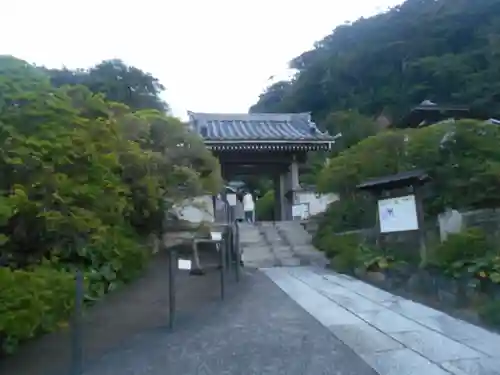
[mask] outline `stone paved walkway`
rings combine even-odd
[[[85,375],[163,375],[167,374],[184,375],[255,375],[376,375],[375,371],[365,363],[349,348],[327,330],[316,320],[299,306],[259,271],[247,272],[235,294],[222,303],[214,303],[200,311],[196,320],[191,319],[188,324],[179,323],[174,332],[160,331],[139,336],[127,343],[126,347],[109,354],[86,371]]]
[[[378,373],[382,375],[500,375],[500,336],[430,308],[394,295],[352,278],[323,270],[301,267],[264,269],[264,272],[290,297],[320,322],[330,332],[348,346]]]

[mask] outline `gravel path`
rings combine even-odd
[[[163,375],[167,374],[184,375],[204,374],[273,375],[325,375],[329,374],[344,375],[375,375],[374,371],[365,364],[359,357],[288,297],[259,270],[245,273],[244,279],[238,286],[229,291],[227,299],[223,303],[215,301],[203,307],[194,318],[184,321],[180,320],[174,332],[160,330],[140,335],[129,341],[120,349],[108,354],[86,371],[85,375]]]

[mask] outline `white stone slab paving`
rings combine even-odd
[[[466,322],[452,317],[443,313],[443,314],[434,316],[419,318],[418,321],[422,324],[451,338],[460,341],[464,341],[472,339],[476,339],[485,335],[493,335],[490,332]]]
[[[346,288],[338,284],[331,283],[329,282],[325,283],[325,278],[313,272],[312,273],[312,268],[301,267],[289,271],[290,274],[302,281],[312,288],[316,290],[326,297],[348,310],[355,313],[371,311],[379,311],[385,308],[384,307],[366,298],[360,298],[356,294],[353,298],[353,294]]]
[[[422,331],[404,332],[390,334],[390,336],[400,342],[405,346],[415,351],[434,362],[442,362],[463,359],[473,359],[485,357],[483,354],[460,343],[431,330],[420,330]]]
[[[302,307],[324,325],[327,327],[336,324],[355,324],[362,323],[360,319],[338,305],[334,304],[328,299],[316,291],[287,273],[285,268],[265,269],[266,274],[286,293]]]
[[[392,294],[350,277],[323,271],[309,267],[269,269],[263,270],[279,287],[361,357],[381,375],[412,375],[416,374],[435,375],[449,374],[460,375],[500,375],[500,336],[470,324],[451,317],[442,312]]]
[[[364,353],[368,354],[373,353],[398,349],[402,349],[403,345],[378,330],[365,322],[354,325],[335,325],[328,327],[333,334],[358,354]]]
[[[416,322],[394,312],[387,309],[385,310],[364,312],[357,315],[368,323],[385,333],[390,333],[414,331],[425,330],[426,328]]]
[[[342,306],[351,312],[357,314],[365,312],[378,311],[384,308],[378,304],[367,299],[356,298],[341,290],[333,292],[325,292],[324,295],[331,300]]]
[[[352,284],[345,287],[353,287],[349,290],[352,290],[364,297],[372,301],[379,302],[379,303],[386,302],[390,302],[395,300],[400,297],[393,296],[394,295],[382,290],[367,284],[360,281],[352,282]]]
[[[417,319],[436,316],[445,315],[444,313],[421,304],[416,303],[412,301],[401,298],[396,299],[388,302],[382,302],[382,305],[386,307],[390,310],[412,319],[419,320]]]
[[[479,359],[481,360],[475,359],[463,360],[459,360],[448,362],[443,363],[443,367],[450,372],[455,375],[498,375],[500,368],[500,359],[485,358]]]
[[[401,349],[397,350],[368,354],[360,354],[361,357],[376,371],[381,375],[450,375],[450,373],[423,357],[409,349]]]
[[[488,332],[477,337],[472,339],[460,340],[464,344],[485,354],[492,357],[500,357],[500,336]]]

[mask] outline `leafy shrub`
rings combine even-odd
[[[274,219],[274,203],[275,205],[274,191],[269,189],[256,203],[256,216],[258,220],[265,221],[270,221]]]
[[[483,292],[488,293],[488,289],[495,284],[500,284],[500,256],[494,245],[488,241],[485,233],[481,229],[475,228],[470,228],[465,231],[460,233],[450,235],[447,240],[436,247],[433,252],[431,265],[436,266],[443,270],[446,274],[456,278],[472,278],[474,283]]]
[[[346,234],[344,235],[338,235],[324,236],[322,240],[324,248],[322,249],[331,261],[332,266],[337,270],[341,272],[352,272],[360,263],[360,244],[359,237],[355,234]]]
[[[486,235],[483,231],[477,228],[470,228],[460,233],[450,234],[446,240],[435,247],[432,252],[431,257],[431,262],[441,268],[455,276],[467,272],[469,268],[492,251],[492,247],[488,242]]]
[[[371,228],[375,225],[376,209],[376,203],[366,195],[361,195],[361,194],[333,202],[329,205],[320,220],[318,229],[320,230],[324,227],[328,227],[329,232],[337,233],[367,228]]]
[[[331,252],[332,246],[332,242],[334,238],[335,233],[324,219],[320,218],[319,221],[318,228],[313,237],[312,244],[319,250],[323,251],[327,256]]]
[[[485,323],[493,326],[500,327],[500,300],[495,300],[487,303],[480,307],[479,312],[480,317]]]
[[[55,270],[46,264],[27,270],[12,270],[6,267],[0,268],[0,341],[2,351],[9,353],[13,351],[21,341],[30,339],[41,333],[53,331],[60,324],[66,321],[71,314],[74,303],[75,284],[73,274],[63,270]]]
[[[481,229],[475,228],[469,228],[464,231],[459,233],[453,233],[448,236],[447,240],[443,242],[434,249],[433,253],[433,257],[437,263],[444,265],[450,264],[454,262],[466,259],[477,259],[482,257],[488,253],[491,249],[491,245],[489,244],[485,233]]]
[[[359,246],[361,242],[359,235],[355,234],[347,234],[343,235],[339,235],[335,237],[335,241],[332,245],[331,254],[340,254],[344,253],[349,252],[354,248]]]
[[[95,300],[100,298],[106,293],[114,290],[121,285],[130,281],[137,277],[146,265],[151,251],[146,245],[141,243],[136,237],[129,233],[125,232],[119,228],[111,228],[105,239],[81,248],[78,250],[78,254],[85,263],[86,276],[90,283],[88,292],[86,296],[88,300]]]
[[[363,267],[365,270],[375,272],[385,270],[394,266],[397,262],[394,256],[390,256],[382,255],[376,252],[368,251],[364,253],[363,259],[364,257]]]

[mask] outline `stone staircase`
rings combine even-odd
[[[240,226],[240,239],[243,252],[242,259],[247,267],[263,268],[287,266],[288,267],[310,265],[324,267],[328,264],[326,257],[312,246],[310,234],[304,229],[300,222],[292,221],[287,222],[259,222],[255,224],[243,223]]]
[[[300,259],[296,258],[289,243],[286,238],[283,237],[276,226],[271,222],[260,222],[259,225],[260,231],[265,240],[268,247],[273,255],[275,259],[275,266],[300,266]]]
[[[301,265],[312,265],[322,267],[326,267],[329,263],[323,252],[317,250],[312,244],[312,236],[304,227],[301,222],[293,221],[276,222],[277,231],[284,240],[289,244],[291,252],[299,259],[300,259]]]
[[[246,223],[239,224],[240,230],[240,245],[242,249],[242,259],[246,267],[264,268],[273,267],[275,264],[275,260],[266,240],[262,235],[257,225]]]

